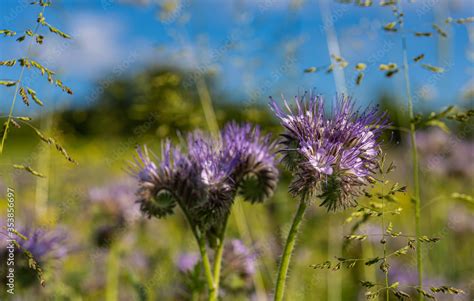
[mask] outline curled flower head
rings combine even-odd
[[[141,210],[149,216],[162,217],[172,213],[177,203],[194,223],[204,228],[218,224],[228,215],[236,194],[241,193],[249,202],[260,202],[271,195],[276,187],[278,172],[276,168],[274,145],[268,136],[263,136],[258,129],[247,124],[241,125],[231,123],[217,136],[208,135],[199,131],[195,131],[188,134],[185,140],[185,151],[182,152],[168,141],[163,144],[160,160],[156,156],[152,159],[146,149],[138,152],[138,157],[133,166],[134,174],[139,183],[138,201],[141,205]]]
[[[354,109],[354,103],[350,98],[343,96],[336,100],[332,115],[324,112],[324,101],[322,97],[305,95],[301,98],[295,97],[296,108],[292,109],[285,100],[286,111],[279,107],[275,101],[271,99],[271,107],[285,129],[280,142],[282,146],[283,161],[294,174],[294,178],[290,186],[290,191],[294,196],[299,195],[306,200],[316,194],[323,200],[321,205],[330,210],[344,209],[356,205],[355,198],[363,192],[364,187],[371,182],[381,153],[379,145],[379,138],[386,125],[386,119],[384,114],[379,114],[377,108],[368,109],[361,113]]]
[[[253,127],[249,124],[245,124],[241,126],[235,123],[231,123],[226,126],[222,132],[222,137],[225,149],[233,156],[237,158],[235,166],[234,177],[240,183],[239,190],[240,194],[248,201],[252,203],[261,202],[265,199],[271,197],[276,187],[278,179],[278,170],[275,164],[275,143],[271,140],[269,135],[262,135],[259,127]]]
[[[149,217],[153,216],[162,217],[172,214],[176,205],[175,194],[184,195],[188,193],[185,187],[178,185],[182,182],[177,179],[185,178],[189,173],[190,168],[189,163],[179,150],[171,145],[171,141],[166,141],[162,144],[161,153],[161,157],[157,164],[149,155],[153,155],[156,160],[156,155],[150,154],[146,146],[141,149],[137,150],[138,155],[131,167],[132,174],[134,174],[138,180],[139,186],[137,193],[137,201],[140,205],[140,209]]]

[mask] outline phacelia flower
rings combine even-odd
[[[25,228],[24,230],[20,229],[19,233],[23,234],[29,240],[16,239],[20,246],[30,252],[35,260],[41,263],[47,260],[57,260],[62,258],[71,252],[71,247],[67,243],[67,233],[63,230],[59,229],[51,230]]]
[[[241,125],[229,123],[217,137],[198,131],[191,132],[186,137],[182,152],[178,146],[173,146],[168,140],[162,145],[161,158],[151,156],[147,149],[139,150],[137,158],[132,166],[132,170],[139,183],[138,198],[142,211],[149,216],[163,217],[172,213],[177,203],[192,222],[205,228],[219,223],[224,217],[228,215],[235,196],[240,193],[248,202],[260,202],[271,195],[275,189],[278,176],[275,157],[275,144],[271,142],[269,136],[262,135],[258,127],[253,127],[247,124]]]
[[[282,146],[283,161],[294,176],[289,190],[293,195],[308,199],[316,195],[323,199],[321,205],[330,210],[342,209],[356,205],[355,198],[361,194],[365,186],[372,182],[373,178],[381,152],[379,145],[379,138],[387,123],[385,114],[379,114],[377,107],[368,109],[361,113],[354,109],[354,103],[350,98],[343,96],[336,100],[332,114],[325,113],[324,101],[321,96],[309,96],[305,94],[302,98],[295,97],[296,108],[290,108],[289,104],[284,99],[285,111],[271,98],[271,107],[285,129],[280,142]]]
[[[187,273],[193,271],[196,266],[197,265],[198,265],[200,259],[199,254],[195,253],[182,253],[177,260],[176,264],[179,271],[183,273]]]
[[[39,266],[39,268],[44,269],[46,265],[63,258],[73,251],[71,244],[67,241],[67,232],[59,228],[50,230],[46,230],[41,228],[20,227],[16,230],[22,236],[8,233],[6,229],[2,226],[0,232],[0,260],[6,261],[8,254],[8,249],[12,244],[11,240],[14,240],[20,247],[14,246],[15,254],[15,269],[20,277],[18,280],[24,288],[33,284],[39,276],[41,279],[41,273],[37,266],[32,265],[31,259],[35,261]],[[0,267],[0,276],[5,277],[7,270]]]
[[[95,187],[89,189],[88,198],[92,205],[100,208],[101,212],[111,217],[113,221],[121,225],[123,224],[127,225],[134,222],[139,218],[140,214],[139,206],[135,204],[131,204],[129,200],[133,197],[135,193],[134,186],[129,183],[120,181],[120,182],[113,183],[105,186]]]

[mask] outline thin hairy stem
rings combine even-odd
[[[205,237],[200,236],[195,238],[198,240],[200,254],[201,254],[206,280],[208,286],[209,292],[209,296],[208,300],[213,301],[217,300],[217,296],[216,291],[214,286],[214,282],[212,272],[210,261],[207,253]]]
[[[382,211],[381,219],[382,223],[382,231],[383,231],[382,235],[383,251],[383,255],[384,261],[386,264],[387,256],[387,249],[385,237],[385,226],[384,211]],[[386,290],[385,295],[386,293],[386,301],[389,301],[389,284],[388,273],[388,269],[386,268],[384,272],[385,282],[385,286]],[[382,208],[384,208],[384,198],[382,198]],[[382,192],[383,194],[383,189]]]
[[[118,242],[111,243],[111,245],[109,250],[107,259],[106,286],[106,292],[105,301],[114,301],[118,300],[118,295],[120,264],[119,254],[120,248]]]
[[[224,246],[224,241],[229,215],[229,213],[225,218],[221,232],[219,236],[219,242],[216,248],[215,254],[214,265],[214,272],[213,276],[214,282],[214,292],[217,297],[219,293],[220,278],[220,274],[222,261]]]
[[[304,214],[308,205],[306,204],[305,200],[301,199],[298,209],[294,217],[285,245],[278,271],[277,282],[276,281],[274,301],[282,301],[284,294],[285,286],[289,265],[294,247],[295,245],[299,227],[303,219]]]
[[[0,145],[0,156],[3,152],[3,150],[7,135],[13,114],[14,109],[17,97],[19,93],[19,90],[21,86],[21,82],[23,78],[24,72],[27,64],[23,64],[21,68],[20,74],[18,79],[16,82],[15,87],[15,91],[12,102],[10,107],[8,116],[7,120],[5,124],[5,128],[3,133],[2,138]],[[26,59],[28,59],[30,54],[31,48],[35,39],[31,38],[29,44],[27,48],[26,57]],[[41,23],[37,22],[32,37],[36,36],[36,34],[39,28],[40,24]],[[46,6],[43,6],[41,13],[43,16]]]
[[[194,224],[189,214],[185,208],[181,203],[177,197],[178,203],[184,214],[192,230],[192,232],[198,244],[203,266],[209,293],[209,301],[213,301],[217,300],[217,295],[215,295],[214,283],[211,266],[206,247],[206,241],[204,236],[200,232]]]
[[[416,255],[417,261],[418,283],[419,288],[423,286],[423,280],[422,273],[423,269],[421,249],[421,243],[418,238],[421,236],[420,213],[421,204],[420,193],[419,170],[418,154],[416,140],[416,130],[415,125],[413,122],[414,115],[413,108],[413,102],[411,94],[407,49],[406,35],[404,31],[404,24],[403,19],[400,25],[403,56],[403,62],[404,76],[410,121],[410,136],[413,165],[414,198],[415,204],[415,224],[417,240],[416,241]],[[402,14],[402,5],[400,0],[399,5],[399,13]],[[424,299],[421,292],[419,295],[419,301]]]

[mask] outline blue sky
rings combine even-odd
[[[181,1],[177,8],[167,11],[164,4],[171,1],[135,0],[116,0],[84,1],[74,0],[69,1],[53,1],[54,5],[46,9],[45,15],[48,22],[71,34],[75,39],[66,41],[48,33],[44,27],[41,31],[46,37],[43,46],[32,46],[32,55],[46,66],[58,71],[59,76],[75,91],[74,96],[65,96],[48,85],[46,79],[36,76],[29,78],[29,85],[36,90],[49,108],[89,104],[108,80],[137,72],[151,65],[168,65],[214,72],[218,79],[219,87],[240,102],[254,101],[265,102],[269,95],[290,97],[306,90],[314,90],[328,96],[334,95],[336,88],[333,75],[320,72],[309,74],[302,72],[306,67],[327,65],[331,60],[327,44],[327,32],[324,27],[326,19],[320,8],[328,7],[342,56],[351,64],[343,71],[348,92],[362,102],[373,103],[382,92],[392,93],[404,97],[402,72],[387,80],[377,68],[380,63],[401,63],[401,46],[399,34],[383,32],[380,27],[394,20],[389,8],[374,7],[366,8],[326,1],[288,1],[280,0],[244,1]],[[438,108],[449,103],[468,104],[461,95],[473,85],[474,31],[473,25],[445,25],[440,21],[449,16],[456,18],[474,15],[473,6],[470,1],[437,1],[434,10],[430,0],[404,3],[408,36],[409,58],[425,53],[423,62],[446,68],[446,73],[434,74],[412,63],[411,74],[413,91],[420,106]],[[20,32],[34,26],[38,8],[29,6],[25,0],[2,0],[0,27]],[[25,56],[25,44],[15,42],[14,38],[4,37],[0,50],[0,61]],[[414,38],[413,31],[433,31],[431,26],[434,21],[450,34],[447,39],[434,35],[428,38]],[[362,85],[353,85],[356,74],[354,67],[360,61],[368,65]],[[13,94],[13,89],[0,87],[1,111],[5,110]],[[0,79],[18,79],[19,68],[2,68]],[[21,102],[17,107],[22,112],[24,106]]]

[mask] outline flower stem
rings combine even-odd
[[[214,292],[217,298],[219,292],[220,278],[220,274],[222,261],[224,246],[224,239],[229,216],[228,214],[225,218],[221,232],[219,236],[219,242],[216,249],[214,263],[214,271],[213,275],[214,283]]]
[[[118,300],[119,275],[120,268],[119,251],[119,246],[117,242],[111,244],[107,260],[106,284],[106,301],[114,301]]]
[[[401,22],[400,26],[401,30],[402,43],[404,76],[410,121],[410,136],[413,165],[414,196],[415,206],[415,213],[416,243],[417,273],[418,271],[418,285],[421,289],[423,285],[422,271],[423,269],[421,249],[421,243],[419,238],[421,234],[420,215],[421,202],[420,197],[419,168],[417,147],[415,134],[416,130],[413,120],[414,116],[413,107],[413,101],[411,95],[411,89],[410,85],[407,52],[407,44],[404,29],[404,22]],[[399,3],[399,11],[402,15],[402,10],[401,1]],[[419,295],[419,301],[424,299],[421,291]]]
[[[217,296],[214,284],[211,267],[209,258],[207,254],[206,246],[206,242],[204,237],[199,236],[197,239],[199,244],[199,248],[202,259],[206,280],[208,286],[209,292],[209,296],[208,300],[213,301],[217,300]]]
[[[277,279],[275,291],[274,301],[281,301],[283,298],[285,286],[285,283],[288,271],[290,261],[292,253],[294,248],[299,227],[302,221],[307,205],[305,201],[301,200],[297,211],[294,217],[285,245],[282,257],[280,262]]]
[[[206,245],[206,241],[205,236],[202,235],[199,230],[194,224],[188,212],[182,204],[178,200],[178,203],[182,210],[192,230],[192,232],[198,244],[203,266],[207,284],[209,292],[209,301],[213,301],[217,300],[217,295],[215,295],[214,282],[209,258],[207,254]]]

